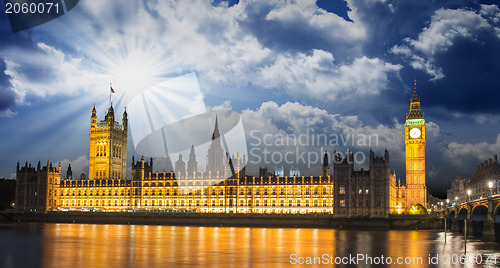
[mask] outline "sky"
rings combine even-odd
[[[2,5],[0,19],[0,177],[15,178],[16,162],[61,162],[64,174],[68,163],[72,164],[74,174],[88,173],[89,128],[92,106],[96,106],[98,119],[102,120],[109,105],[109,82],[114,86],[113,105],[119,121],[127,103],[136,95],[167,79],[195,73],[207,109],[231,109],[241,115],[248,147],[248,173],[258,175],[258,166],[268,166],[270,171],[282,166],[287,170],[294,165],[305,175],[317,173],[322,160],[301,162],[301,152],[344,152],[348,149],[360,157],[355,169],[369,167],[361,158],[372,149],[381,156],[386,148],[390,152],[390,170],[405,181],[404,122],[416,79],[416,86],[427,125],[426,166],[427,185],[431,194],[443,197],[453,177],[459,174],[467,178],[473,177],[477,165],[500,151],[500,94],[498,78],[500,74],[500,10],[496,1],[463,0],[417,1],[366,0],[362,1],[324,0],[271,1],[267,0],[223,1],[198,0],[176,1],[96,1],[82,0],[73,9],[56,19],[28,30],[13,33]],[[273,161],[266,163],[262,157],[266,148],[271,152],[292,152],[296,163]],[[297,145],[300,135],[327,138],[317,143],[310,141]],[[155,158],[155,170],[170,169],[166,160]],[[128,160],[137,155],[129,133]],[[378,137],[367,144],[362,137]],[[197,155],[202,163],[205,156]]]

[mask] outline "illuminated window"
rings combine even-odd
[[[339,194],[345,194],[345,186],[343,185],[340,186]]]
[[[341,199],[339,200],[340,202],[340,207],[345,207],[345,199]]]

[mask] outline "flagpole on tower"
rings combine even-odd
[[[112,83],[110,83],[110,108],[112,104],[111,95],[111,94],[116,92],[114,90],[112,87]]]

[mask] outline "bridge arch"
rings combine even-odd
[[[450,230],[452,230],[452,226],[457,225],[457,222],[456,213],[455,209],[450,209],[450,210],[447,216],[447,228]],[[455,227],[453,227],[457,229],[459,228]]]
[[[463,207],[459,209],[457,221],[458,225],[458,231],[461,233],[465,232],[464,231],[464,225],[466,218],[467,220],[468,209],[465,207]]]
[[[480,237],[482,237],[484,222],[486,221],[488,214],[488,209],[487,205],[483,204],[479,204],[475,206],[474,206],[471,213],[472,227],[472,234],[476,237],[482,238]]]

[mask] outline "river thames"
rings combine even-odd
[[[0,267],[263,267],[283,267],[296,266],[301,263],[329,264],[345,266],[341,263],[368,267],[374,264],[391,264],[395,266],[437,266],[448,267],[455,263],[465,267],[500,267],[500,243],[485,243],[478,240],[468,240],[466,256],[463,235],[448,233],[446,245],[444,241],[444,232],[435,231],[319,229],[208,227],[192,227],[136,225],[72,224],[38,223],[11,224],[0,224]]]

